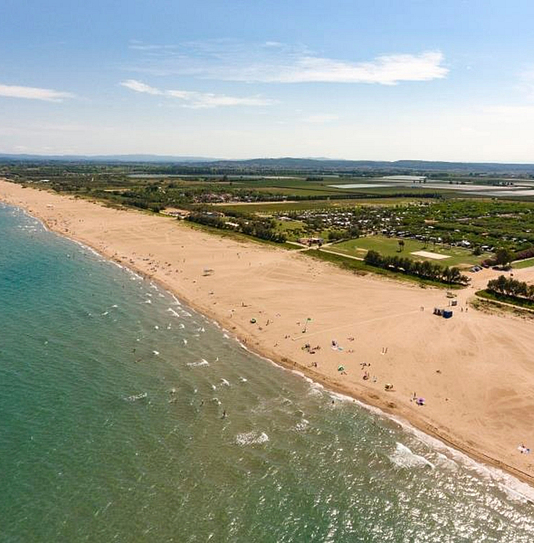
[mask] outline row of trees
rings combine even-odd
[[[284,243],[287,239],[285,235],[275,229],[275,221],[269,220],[255,220],[239,218],[235,219],[235,222],[230,223],[220,216],[206,213],[191,213],[186,220],[200,224],[206,225],[214,228],[238,231],[257,238],[278,243]]]
[[[494,257],[485,260],[482,264],[489,266],[494,266],[496,265],[504,267],[508,267],[512,261],[517,260],[517,255],[512,250],[505,248],[499,248],[496,252]],[[529,254],[529,251],[523,251],[523,253]],[[529,258],[527,256],[520,258]]]
[[[509,296],[528,299],[529,300],[534,300],[534,285],[529,285],[525,282],[519,281],[512,278],[508,278],[503,275],[489,281],[486,289],[494,293]]]
[[[467,284],[467,277],[461,274],[460,270],[455,267],[445,267],[426,261],[416,261],[409,258],[405,258],[398,256],[386,256],[382,255],[376,251],[369,250],[364,260],[366,264],[376,267],[400,272],[422,278],[436,281],[445,282],[449,284]]]

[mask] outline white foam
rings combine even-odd
[[[145,393],[141,393],[137,395],[134,395],[124,398],[126,401],[132,401],[130,402],[136,401],[147,398],[148,395],[145,391]]]
[[[306,429],[309,425],[309,421],[308,420],[303,418],[303,419],[296,424],[294,428],[295,431],[302,431]]]
[[[429,467],[433,469],[436,467],[425,458],[412,452],[409,448],[401,443],[397,442],[395,451],[389,458],[398,468],[410,468]]]
[[[198,367],[209,366],[209,362],[207,360],[203,359],[200,360],[202,361],[196,362],[187,363],[187,366],[192,367]]]
[[[261,433],[252,431],[252,432],[238,434],[236,437],[236,443],[241,446],[245,446],[252,445],[261,444],[265,443],[269,441],[269,437],[266,433],[262,432]]]
[[[179,318],[180,318],[180,316],[174,309],[170,308],[168,308],[167,311],[171,313],[174,317]]]
[[[475,471],[478,475],[494,481],[500,489],[512,498],[521,500],[523,502],[534,502],[534,488],[511,475],[498,468],[481,463],[473,459],[464,453],[447,445],[438,439],[419,430],[406,421],[396,417],[386,415],[378,410],[382,416],[391,419],[398,423],[402,428],[415,436],[421,441],[438,451],[444,451],[447,458],[454,459],[455,462]]]

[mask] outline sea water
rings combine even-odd
[[[88,249],[45,230],[40,223],[14,207],[0,206],[0,542],[10,542],[427,542],[530,542],[534,540],[534,508],[528,501],[529,487],[477,464],[355,402],[336,396],[307,380],[246,351],[234,338],[157,286],[104,259]]]

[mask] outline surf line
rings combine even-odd
[[[303,373],[289,367],[289,359],[287,364],[279,363],[249,347],[242,342],[237,335],[229,332],[221,325],[221,328],[233,336],[245,350],[283,370],[291,371],[302,377],[308,382],[324,388],[329,392],[354,403],[388,420],[394,421],[403,428],[408,429],[421,440],[428,441],[433,440],[450,453],[458,454],[469,460],[484,473],[490,473],[492,477],[503,490],[512,492],[519,495],[529,503],[534,504],[534,493],[532,497],[525,495],[531,493],[517,491],[502,483],[503,478],[507,478],[513,482],[515,486],[527,485],[528,489],[533,489],[530,485],[522,481],[513,474],[514,468],[505,466],[511,468],[509,472],[491,464],[499,461],[487,456],[488,462],[476,459],[476,454],[471,455],[459,445],[453,442],[449,443],[446,437],[442,438],[438,432],[429,434],[419,429],[403,418],[391,414],[346,393],[340,393],[326,387],[319,381],[315,381]],[[43,225],[45,230],[73,242],[91,249],[111,264],[118,264],[112,256],[102,253],[98,247],[93,247],[89,242],[76,240],[71,234],[56,230],[42,219],[33,215],[33,211],[27,210],[19,205],[3,201],[7,206],[22,210],[27,215],[37,220]],[[144,271],[126,263],[121,263],[120,267],[124,272],[139,274],[142,280],[148,283],[155,282],[172,298],[178,300],[171,287],[162,280]],[[202,310],[196,309],[190,301],[184,299],[184,304],[195,313],[211,319],[217,322],[217,317],[211,314],[205,315]],[[386,316],[363,321],[358,324],[388,319],[392,317]],[[308,334],[304,338],[320,333],[324,333],[333,330],[329,329]],[[332,329],[338,330],[355,324],[355,322]],[[405,315],[419,312],[415,310],[403,314]]]

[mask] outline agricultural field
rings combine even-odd
[[[400,239],[390,238],[383,236],[377,235],[355,239],[334,244],[332,247],[335,251],[352,256],[364,258],[369,250],[374,250],[385,256],[398,256],[407,257],[417,260],[426,260],[446,266],[468,267],[479,263],[492,254],[486,253],[476,256],[472,254],[472,251],[461,247],[452,247],[442,244],[425,243],[417,240],[407,239],[401,239],[404,244],[402,251],[399,243]],[[419,251],[442,256],[447,258],[433,258],[411,254]]]
[[[223,211],[274,214],[294,211],[332,209],[354,206],[372,206],[383,207],[414,203],[417,199],[413,197],[398,197],[368,198],[363,198],[354,199],[332,199],[318,200],[286,201],[282,202],[226,203],[213,204]],[[425,201],[432,201],[431,198]]]
[[[257,170],[235,165],[227,170],[213,166],[187,166],[176,164],[61,162],[0,162],[0,174],[13,181],[53,191],[101,201],[110,206],[141,209],[149,213],[158,213],[168,209],[184,210],[190,223],[226,235],[243,235],[282,247],[301,238],[321,238],[339,253],[362,258],[371,249],[385,256],[399,256],[429,261],[440,266],[471,266],[495,255],[498,249],[507,249],[515,258],[534,247],[534,175],[521,174],[516,178],[476,173],[463,175],[455,172],[419,172],[412,178],[403,172],[372,172],[367,169],[359,172]],[[525,267],[534,263],[530,260],[518,262],[515,267]],[[398,239],[404,240],[403,250],[399,251]],[[425,254],[412,255],[420,250],[437,256]]]

